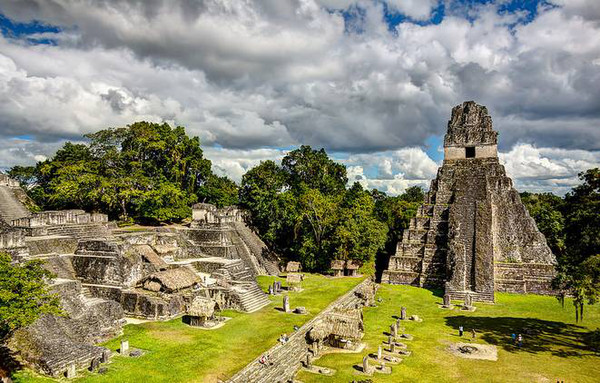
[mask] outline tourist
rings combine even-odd
[[[459,335],[459,337],[462,337],[464,332],[464,329],[462,325],[461,326],[460,325],[458,329]]]
[[[287,333],[286,335],[285,333],[280,336],[279,341],[282,345],[283,344],[287,343],[289,339],[287,335]]]
[[[521,349],[522,345],[523,339],[521,334],[519,334],[517,340],[519,349],[520,347]]]
[[[512,332],[511,337],[513,345],[516,344],[516,335],[517,334],[513,333]]]
[[[259,363],[265,367],[267,366],[267,357],[263,354],[259,360]]]
[[[472,339],[475,339],[476,337],[476,330],[473,328],[471,332],[472,334]]]

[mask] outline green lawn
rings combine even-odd
[[[316,360],[314,364],[336,369],[337,373],[331,377],[320,376],[301,371],[296,378],[306,383],[317,382],[350,382],[354,379],[365,379],[352,366],[361,364],[363,355],[376,352],[378,345],[387,338],[384,334],[394,320],[393,315],[400,315],[400,306],[406,306],[408,315],[416,314],[423,318],[422,323],[406,322],[404,332],[414,335],[414,340],[405,342],[413,353],[400,364],[394,366],[392,375],[375,374],[371,379],[376,382],[555,382],[559,379],[569,383],[600,382],[600,356],[592,354],[581,342],[581,333],[600,327],[600,307],[587,307],[583,324],[575,325],[573,308],[570,301],[562,308],[555,298],[530,295],[496,294],[497,304],[478,304],[475,312],[441,310],[437,305],[442,299],[429,291],[412,287],[383,285],[377,295],[384,300],[375,308],[365,308],[364,313],[366,332],[364,340],[369,345],[361,354],[330,354]],[[457,331],[459,325],[463,325],[465,330],[476,329],[478,333],[476,342],[494,344],[498,346],[498,361],[469,360],[453,356],[445,350],[449,342],[469,342],[468,336],[459,339]],[[524,332],[529,328],[533,335],[524,335],[524,344],[521,350],[510,345],[510,333]]]
[[[222,327],[214,330],[203,330],[183,325],[180,318],[165,322],[150,322],[138,325],[127,325],[124,329],[124,338],[129,339],[130,347],[144,349],[146,354],[138,358],[129,358],[114,356],[105,375],[88,374],[75,381],[83,382],[215,382],[219,379],[226,379],[276,343],[277,338],[283,333],[292,333],[294,325],[301,325],[327,306],[327,305],[359,283],[363,279],[351,278],[334,279],[316,275],[307,275],[302,285],[304,291],[290,293],[290,307],[305,306],[309,311],[309,315],[300,315],[286,314],[274,308],[281,307],[282,296],[272,297],[272,304],[252,314],[245,314],[227,310],[222,314],[233,318]],[[17,374],[16,382],[46,382],[52,380],[37,376],[27,370]],[[259,283],[264,290],[276,278],[272,277],[259,277]],[[119,347],[120,337],[105,344],[114,351]]]

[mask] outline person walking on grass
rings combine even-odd
[[[519,349],[520,348],[522,347],[523,339],[522,335],[520,334],[519,333],[517,340]]]
[[[462,337],[464,332],[464,329],[462,325],[461,326],[460,325],[458,329],[459,335],[459,337]]]
[[[514,333],[511,334],[512,344],[515,345],[516,343],[516,334]]]

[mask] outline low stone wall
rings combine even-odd
[[[5,186],[17,188],[21,186],[20,185],[18,181],[9,177],[8,175],[0,173],[0,186]]]
[[[52,272],[58,278],[75,280],[77,278],[71,262],[71,256],[55,256],[44,259],[43,267],[48,270]]]
[[[97,213],[87,213],[83,210],[75,209],[73,210],[48,211],[32,214],[31,216],[22,218],[16,219],[11,222],[12,226],[19,227],[28,227],[53,226],[71,224],[100,223],[108,223],[108,215]]]
[[[77,239],[71,237],[54,236],[50,237],[29,237],[24,240],[29,250],[29,254],[32,256],[55,253],[58,254],[73,254],[76,250],[78,246]]]
[[[232,222],[240,222],[243,218],[243,213],[235,206],[230,206],[222,208],[218,208],[214,205],[205,203],[199,203],[192,206],[192,217],[195,224],[206,224],[219,223],[217,224]]]
[[[21,230],[11,230],[0,234],[0,249],[7,249],[12,248],[21,247],[25,246],[25,240],[24,242],[25,233]]]
[[[547,295],[551,295],[555,294],[552,288],[552,280],[556,274],[554,266],[546,264],[522,263],[495,263],[495,289],[500,292],[521,293],[527,293]]]

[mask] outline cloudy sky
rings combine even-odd
[[[0,0],[0,167],[34,163],[53,153],[65,140],[80,141],[82,134],[139,120],[162,121],[185,126],[189,134],[199,136],[217,171],[239,181],[243,173],[263,159],[280,159],[285,152],[301,144],[325,148],[336,159],[347,164],[350,179],[395,195],[411,185],[428,185],[442,159],[440,147],[452,106],[471,99],[488,106],[499,135],[501,158],[519,190],[566,192],[577,182],[577,172],[600,165],[600,0],[509,1],[353,0]]]

